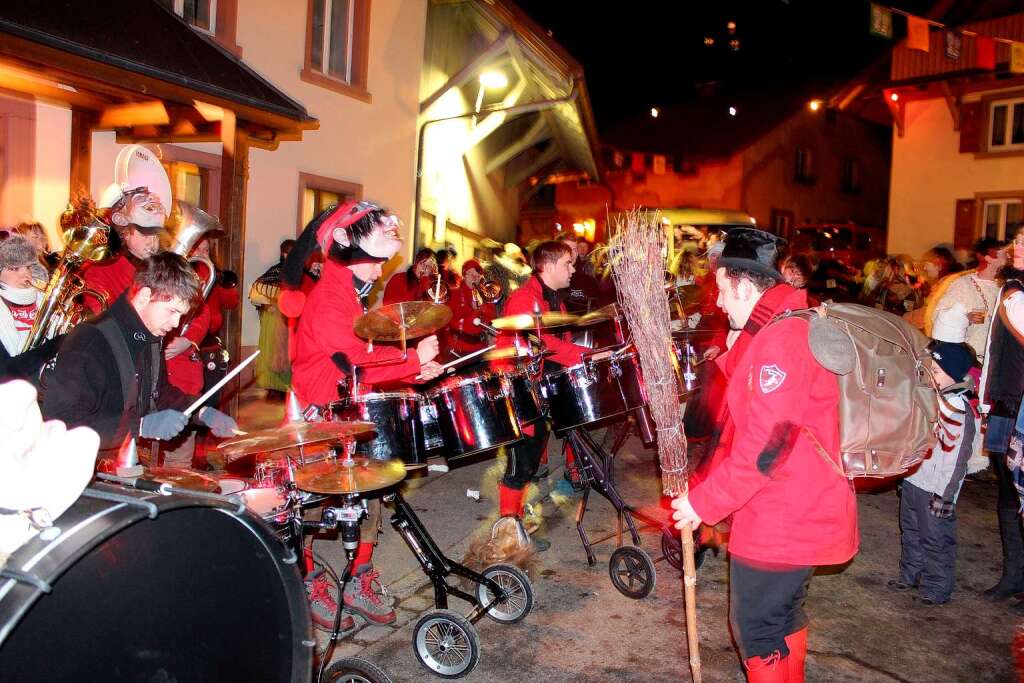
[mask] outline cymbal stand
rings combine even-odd
[[[354,402],[359,396],[358,370],[370,367],[375,367],[399,364],[404,362],[408,359],[407,336],[407,332],[408,326],[405,320],[403,303],[398,304],[400,317],[399,328],[399,344],[402,353],[400,357],[365,362],[359,365],[353,364],[351,374],[352,390],[349,394]],[[372,338],[367,341],[367,352],[372,352],[374,348],[374,341]]]

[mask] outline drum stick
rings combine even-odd
[[[455,360],[441,366],[442,373],[446,371],[450,368],[460,364],[468,360],[485,353],[495,348],[495,345],[491,345],[477,351],[460,357]],[[423,379],[423,375],[417,375],[414,379]]]
[[[256,358],[259,354],[261,350],[257,350],[240,363],[191,405],[184,413],[187,416],[191,416],[193,412],[200,408],[204,403],[229,381],[235,377],[239,372]]]

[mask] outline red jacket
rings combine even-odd
[[[503,315],[508,316],[533,313],[535,304],[539,305],[541,312],[551,312],[550,306],[544,298],[542,284],[535,274],[527,280],[521,287],[510,294]],[[542,333],[541,338],[547,349],[553,351],[553,355],[546,357],[564,366],[577,365],[581,363],[581,354],[591,352],[588,348],[575,344],[562,337],[570,336],[566,333],[556,330],[555,333],[547,332]],[[498,336],[496,344],[499,348],[512,346],[515,335],[513,332],[505,332]],[[562,303],[559,309],[565,313],[566,307]]]
[[[458,354],[463,355],[483,348],[485,344],[481,339],[482,328],[473,321],[478,318],[485,323],[490,323],[496,315],[496,309],[494,304],[484,304],[477,308],[473,307],[473,290],[463,282],[451,292],[450,300],[447,305],[451,308],[453,314],[449,326],[448,338],[451,345]]]
[[[218,281],[212,288],[205,304],[209,312],[209,323],[208,334],[213,335],[219,334],[223,323],[223,311],[237,309],[240,302],[240,294],[237,286],[225,287]],[[203,262],[194,263],[192,263],[201,281],[205,283],[209,276],[208,268]]]
[[[102,264],[91,263],[84,269],[82,277],[89,288],[95,289],[107,295],[106,305],[110,306],[118,296],[129,288],[136,272],[136,266],[129,260],[125,254],[121,254],[113,262]],[[85,305],[95,313],[99,313],[102,308],[97,300],[91,296],[83,297]]]
[[[167,377],[169,383],[180,389],[186,394],[197,396],[201,394],[204,384],[204,365],[194,347],[166,361]],[[197,347],[206,336],[210,327],[211,313],[208,305],[202,304],[196,314],[189,323],[184,336]],[[167,336],[164,345],[166,347],[167,342],[180,336],[177,331]]]
[[[401,272],[393,275],[388,282],[384,290],[382,301],[383,305],[408,301],[415,301],[428,298],[425,293],[428,288],[434,285],[436,278],[417,278],[411,287],[407,284],[406,273]]]
[[[688,498],[702,521],[712,525],[733,514],[729,552],[746,559],[771,563],[811,566],[839,564],[848,561],[858,550],[856,499],[850,483],[820,455],[802,429],[806,428],[836,459],[839,447],[838,386],[835,376],[815,362],[807,342],[807,321],[792,318],[761,329],[746,346],[735,359],[726,394],[732,433],[727,452],[691,490]],[[805,306],[805,293],[787,288],[776,310],[796,309]],[[760,468],[774,451],[780,453],[766,475]]]
[[[294,356],[292,364],[292,381],[294,389],[303,403],[325,404],[338,400],[337,383],[347,377],[331,357],[339,351],[346,356],[350,364],[361,365],[369,361],[401,358],[401,352],[395,347],[377,343],[372,352],[367,352],[367,341],[357,336],[353,330],[355,321],[365,311],[356,293],[351,270],[339,263],[328,259],[324,264],[321,277],[308,296],[299,321],[294,341]],[[410,378],[419,372],[420,364],[414,346],[410,344],[406,361],[384,366],[360,368],[358,378],[360,382],[370,384]]]

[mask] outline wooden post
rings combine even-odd
[[[225,110],[220,126],[220,134],[223,147],[220,180],[220,219],[226,234],[224,238],[226,259],[224,267],[237,273],[241,282],[243,280],[245,233],[246,201],[249,155],[249,142],[244,127],[239,125],[234,112]],[[241,359],[241,310],[224,310],[224,342],[234,364]],[[235,378],[227,386],[221,406],[224,411],[236,416],[240,386],[239,378]]]
[[[699,636],[697,626],[696,597],[696,568],[695,563],[694,530],[688,525],[682,529],[681,534],[683,563],[685,611],[689,661],[692,683],[702,683],[702,669],[699,648]]]
[[[97,118],[94,112],[73,107],[71,123],[70,178],[70,200],[91,195],[91,137]]]

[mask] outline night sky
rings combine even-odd
[[[841,79],[855,75],[892,43],[868,34],[869,2],[861,0],[722,0],[699,2],[688,0],[636,0],[626,3],[605,3],[592,0],[517,0],[520,6],[583,64],[599,129],[606,130],[623,119],[648,112],[652,106],[661,107],[695,101],[700,84],[715,83],[720,94],[773,84]],[[907,0],[888,4],[922,15],[933,5],[932,0]],[[901,17],[893,17],[897,38],[903,34],[905,24]],[[740,40],[739,51],[730,49],[730,39]],[[729,21],[737,23],[733,36],[726,28]],[[704,38],[713,37],[715,44],[707,48]]]

